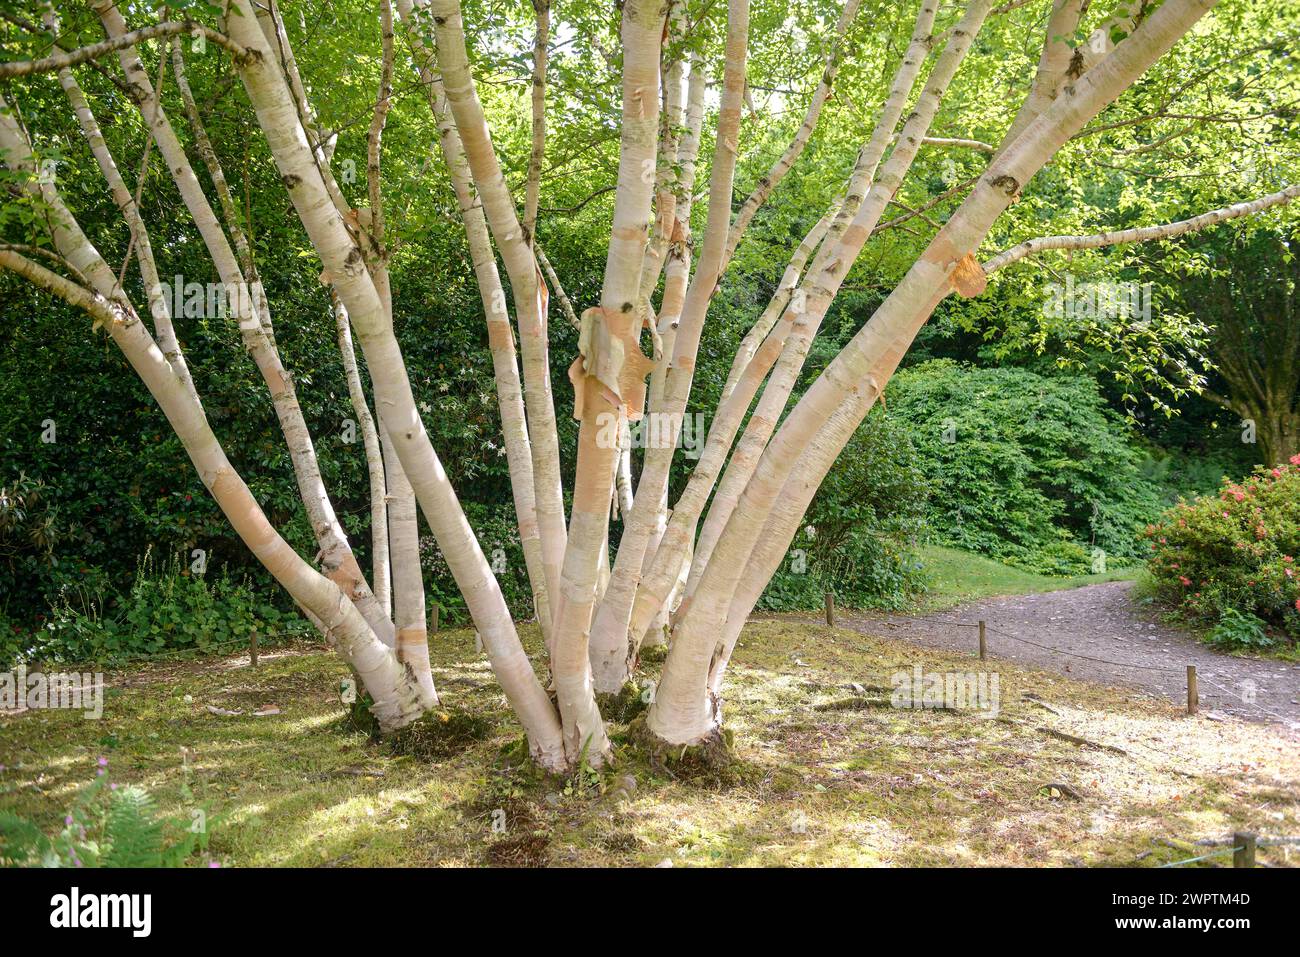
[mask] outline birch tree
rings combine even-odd
[[[61,10],[5,19],[30,41],[27,57],[0,65],[6,85],[0,139],[12,207],[0,265],[78,310],[112,339],[148,388],[237,534],[358,674],[384,731],[398,731],[439,702],[429,658],[418,521],[427,522],[538,765],[558,773],[612,758],[604,704],[638,673],[642,643],[667,629],[670,645],[638,737],[653,748],[719,745],[727,668],[746,620],[787,551],[821,482],[942,300],[979,297],[1000,268],[1032,269],[1042,253],[1161,241],[1283,207],[1297,192],[1284,181],[1171,221],[1068,234],[1073,218],[994,255],[1009,208],[1025,200],[1048,217],[1057,194],[1036,179],[1067,145],[1105,130],[1174,119],[1189,79],[1145,119],[1108,119],[1117,100],[1142,107],[1165,94],[1143,79],[1170,52],[1215,31],[1213,0],[1091,4],[1085,0],[823,5],[790,87],[764,91],[772,49],[759,24],[784,14],[784,5],[628,0],[613,11],[535,0],[510,15],[526,45],[526,81],[514,127],[502,122],[484,65],[511,33],[460,0],[398,0],[371,7],[378,78],[365,114],[365,203],[349,203],[335,150],[349,123],[325,119],[315,96],[331,79],[305,73],[286,4],[228,0],[198,23],[165,6],[152,17],[97,0],[90,6],[104,39],[75,43],[58,33]],[[441,411],[416,404],[413,367],[402,349],[393,250],[420,241],[395,215],[390,116],[417,107],[433,132],[425,146],[451,187],[453,222],[470,252],[464,276],[478,290],[521,549],[544,653],[535,665],[453,484],[458,464],[441,460],[427,423]],[[371,485],[372,565],[364,574],[330,499],[292,375],[281,360],[257,250],[188,80],[181,45],[198,37],[226,57],[247,133],[268,154],[332,307],[319,318],[336,334]],[[149,232],[161,228],[157,178],[123,176],[133,157],[113,156],[77,75],[113,64],[147,134],[143,160],[155,149],[217,276],[241,294],[233,320],[264,381],[291,453],[298,493],[320,547],[315,557],[296,554],[257,504],[205,418],[201,381],[186,361],[183,320],[168,309]],[[73,195],[41,172],[49,122],[25,107],[37,82],[54,74],[118,209],[145,296],[138,301],[79,225]],[[773,265],[773,291],[735,342],[716,406],[697,412],[702,344],[752,232],[790,188],[821,194]],[[593,140],[610,144],[612,181],[582,202],[600,202],[605,260],[599,286],[568,297],[564,260],[547,260],[548,190],[562,165],[583,152],[572,118],[588,109]],[[806,368],[842,289],[874,250],[906,230],[922,247],[875,310],[822,368]],[[909,194],[936,152],[958,153],[974,173],[919,204]],[[557,357],[569,372],[552,383],[553,312],[579,328],[576,353]],[[1034,31],[1028,70],[1004,62],[1004,37]],[[684,418],[698,413],[709,423],[693,463],[682,450]],[[576,454],[561,457],[561,415],[577,422]],[[583,88],[574,63],[608,74]],[[185,141],[201,156],[206,182],[191,167]],[[764,114],[780,107],[794,118],[782,126]],[[1215,76],[1207,53],[1198,84]]]

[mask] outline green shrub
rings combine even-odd
[[[899,608],[926,586],[920,563],[910,546],[924,525],[927,502],[926,476],[919,465],[909,436],[900,424],[877,410],[868,415],[833,466],[809,508],[804,525],[792,544],[790,556],[772,579],[758,606],[769,610],[805,610],[822,606],[825,591],[833,591],[839,604],[857,608]]]
[[[12,629],[0,649],[6,660],[87,661],[117,662],[132,658],[178,652],[211,652],[246,644],[255,631],[264,644],[310,632],[310,625],[296,613],[284,612],[259,594],[247,579],[234,579],[225,569],[209,575],[192,574],[177,555],[158,566],[147,552],[126,595],[106,595],[81,586],[64,587],[42,627],[33,634]]]
[[[1219,623],[1208,635],[1207,642],[1212,645],[1228,651],[1248,651],[1269,648],[1277,642],[1267,633],[1265,622],[1252,614],[1244,613],[1231,608],[1227,608],[1222,611]]]
[[[1288,465],[1258,469],[1242,483],[1225,482],[1218,495],[1204,496],[1175,505],[1145,531],[1150,544],[1148,567],[1151,592],[1193,621],[1218,622],[1219,642],[1236,647],[1258,646],[1260,638],[1242,615],[1283,631],[1293,638],[1300,636],[1300,572],[1296,569],[1300,545],[1300,455]]]
[[[1158,515],[1161,505],[1157,487],[1141,475],[1142,456],[1131,444],[1125,425],[1107,406],[1093,379],[1075,376],[1044,376],[1019,368],[975,368],[941,358],[899,373],[887,389],[887,414],[906,424],[931,490],[929,532],[936,542],[974,552],[1035,572],[1064,575],[1101,570],[1100,559],[1115,565],[1140,558],[1140,529]]]

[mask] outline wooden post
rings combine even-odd
[[[430,624],[429,633],[432,634],[437,632],[439,628],[440,606],[437,602],[431,604]]]
[[[825,611],[826,622],[828,626],[835,627],[835,604],[833,592],[828,591],[824,593]]]
[[[1233,868],[1255,868],[1255,862],[1257,835],[1251,832],[1236,832],[1233,836],[1233,845],[1235,849],[1233,857]]]
[[[978,626],[979,657],[982,661],[986,659],[986,622],[979,619]]]
[[[256,668],[258,665],[258,635],[256,631],[250,633],[250,661],[251,667]]]
[[[1196,715],[1199,701],[1198,693],[1196,665],[1187,665],[1187,700],[1186,713],[1189,715]]]

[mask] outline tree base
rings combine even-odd
[[[628,725],[627,740],[647,755],[653,767],[666,771],[676,777],[704,777],[716,779],[724,772],[730,772],[736,769],[738,762],[733,750],[733,735],[729,729],[716,729],[698,743],[688,745],[676,744],[663,740],[649,728],[643,715],[639,715]]]
[[[497,723],[481,715],[470,713],[450,713],[443,711],[430,711],[404,727],[382,735],[379,740],[394,754],[431,759],[442,759],[462,753],[491,736]]]
[[[351,704],[347,705],[341,720],[342,728],[348,732],[365,734],[373,742],[378,741],[383,735],[378,721],[371,709],[373,700],[368,693],[361,692]]]
[[[489,739],[496,728],[496,722],[477,713],[451,713],[439,710],[429,711],[400,728],[384,731],[370,709],[371,699],[363,693],[346,710],[337,725],[344,733],[364,733],[372,744],[381,744],[393,754],[432,759],[442,759],[463,753],[476,743]]]

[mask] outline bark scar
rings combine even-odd
[[[582,420],[588,380],[595,379],[612,397],[615,405],[622,404],[630,421],[643,416],[646,392],[646,379],[655,364],[640,351],[639,336],[640,318],[634,310],[606,309],[594,307],[583,311],[579,336],[579,355],[571,365],[568,373],[575,390],[575,419]]]

